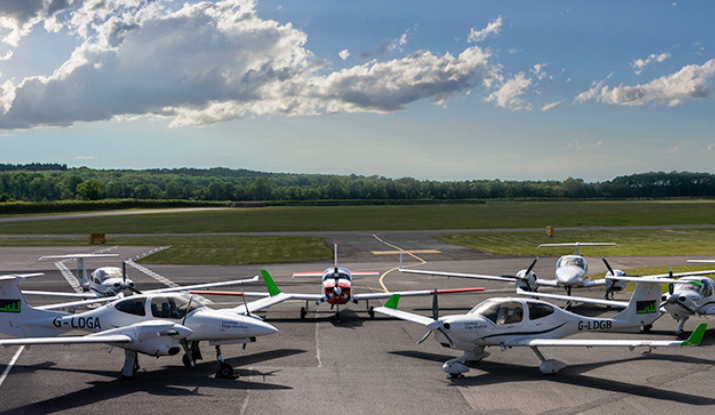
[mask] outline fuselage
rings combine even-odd
[[[184,326],[193,332],[185,339],[192,341],[212,341],[244,339],[277,332],[275,327],[251,317],[245,316],[231,309],[213,310],[187,296],[176,294],[164,294],[162,295],[135,295],[83,313],[57,316],[46,321],[35,321],[34,325],[49,325],[62,330],[78,329],[95,333],[153,321],[162,321]],[[188,317],[184,318],[188,311]]]
[[[352,277],[351,272],[345,268],[333,268],[335,267],[326,269],[323,273],[322,280],[323,292],[327,298],[327,302],[334,305],[340,305],[345,304],[351,299]]]
[[[587,262],[581,255],[567,255],[559,258],[556,265],[555,272],[559,285],[570,286],[583,286],[583,281],[587,272]]]
[[[87,285],[83,287],[100,297],[107,296],[112,296],[117,294],[123,290],[136,285],[131,279],[124,277],[123,270],[117,267],[101,267],[93,271]]]
[[[451,338],[455,349],[470,351],[476,346],[497,346],[507,341],[534,339],[558,339],[581,332],[592,331],[606,331],[631,327],[638,327],[639,323],[620,318],[590,318],[566,311],[546,302],[533,299],[512,298],[489,299],[474,307],[469,313],[462,315],[447,316],[439,318],[445,333]],[[435,339],[445,347],[451,347],[449,340],[441,331],[435,331]],[[658,313],[654,306],[650,313]]]
[[[663,307],[674,319],[679,320],[686,319],[694,314],[701,313],[708,314],[711,308],[715,308],[715,285],[710,278],[684,277],[679,280],[690,282],[686,284],[674,284],[673,294],[664,293],[661,297]]]

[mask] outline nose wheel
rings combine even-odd
[[[235,373],[233,367],[225,362],[223,358],[220,346],[215,346],[217,359],[220,363],[220,367],[215,376],[217,378],[235,379],[239,377],[239,375]]]

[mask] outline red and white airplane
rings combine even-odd
[[[309,301],[316,301],[316,306],[327,301],[333,309],[337,305],[336,319],[340,322],[340,306],[352,302],[356,304],[363,299],[366,303],[366,309],[370,318],[374,318],[374,307],[369,306],[369,300],[385,298],[389,298],[392,294],[399,294],[403,296],[409,296],[430,295],[434,294],[435,290],[424,290],[393,292],[367,293],[354,293],[352,283],[354,276],[380,276],[380,272],[372,271],[356,271],[352,272],[348,269],[339,267],[337,257],[337,240],[334,244],[334,254],[335,262],[333,267],[328,268],[322,272],[310,272],[294,273],[292,277],[322,277],[322,290],[320,294],[284,293],[278,288],[267,271],[261,270],[264,279],[269,293],[244,292],[198,291],[191,291],[192,294],[211,295],[231,295],[251,297],[269,297],[266,301],[273,305],[289,299],[305,300],[305,306],[301,307],[300,316],[303,320],[308,312]],[[445,289],[436,290],[437,294],[460,293],[484,291],[484,287],[475,287],[473,288]]]

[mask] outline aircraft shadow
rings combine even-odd
[[[187,396],[192,395],[203,396],[201,388],[217,388],[237,390],[288,390],[292,387],[265,382],[267,377],[275,376],[278,371],[263,372],[239,367],[234,368],[239,377],[235,379],[223,379],[213,376],[219,367],[212,354],[210,359],[202,361],[192,368],[185,367],[181,364],[177,365],[165,366],[157,370],[145,371],[140,368],[134,380],[124,380],[119,377],[120,367],[115,370],[87,370],[60,368],[53,362],[46,362],[38,365],[26,366],[15,366],[13,370],[14,374],[48,371],[99,375],[114,378],[106,381],[97,380],[87,383],[88,387],[71,393],[31,404],[2,411],[0,415],[16,415],[24,413],[43,414],[75,410],[85,406],[141,392],[159,396]],[[305,350],[285,349],[258,353],[254,355],[225,359],[230,364],[237,363],[247,366],[279,358],[307,352]],[[210,351],[202,351],[207,358]],[[244,380],[247,376],[252,376],[253,380]],[[145,360],[148,356],[142,356]]]
[[[686,364],[695,364],[711,366],[715,366],[715,360],[707,360],[687,356],[647,353],[630,358],[587,364],[575,364],[569,365],[557,374],[550,376],[542,374],[538,368],[538,359],[533,367],[495,362],[484,360],[476,364],[469,364],[470,367],[486,373],[480,373],[473,375],[468,374],[462,378],[449,380],[445,379],[445,384],[463,387],[488,385],[515,382],[542,381],[546,379],[550,381],[606,391],[618,392],[636,396],[701,406],[715,405],[715,398],[674,391],[651,386],[641,385],[589,376],[584,373],[609,365],[614,365],[636,360],[674,361]],[[394,351],[390,354],[442,363],[457,356],[415,351]],[[672,381],[678,380],[674,377]]]

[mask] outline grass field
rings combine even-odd
[[[237,265],[259,263],[282,263],[327,260],[332,258],[332,250],[325,243],[324,239],[315,237],[245,236],[227,236],[215,237],[208,236],[204,237],[108,237],[105,246],[119,245],[126,246],[171,246],[171,248],[152,255],[139,262],[157,264],[200,265]],[[0,238],[0,246],[83,246],[88,244],[88,238]]]
[[[87,234],[91,232],[103,232],[112,234],[143,233],[147,234],[166,233],[263,232],[290,231],[300,232],[317,231],[473,229],[555,227],[618,226],[694,224],[715,224],[715,201],[662,202],[658,201],[551,201],[547,202],[495,202],[473,205],[356,206],[332,207],[274,207],[251,209],[236,209],[202,212],[96,217],[77,219],[0,223],[0,234]]]
[[[447,242],[485,252],[500,254],[558,256],[575,252],[573,247],[551,247],[537,248],[539,244],[577,242],[615,242],[621,247],[580,247],[580,254],[587,256],[635,256],[646,255],[650,256],[661,255],[715,255],[715,229],[649,229],[647,230],[600,230],[556,231],[553,238],[546,237],[545,232],[502,232],[451,234],[440,235],[435,238]]]

